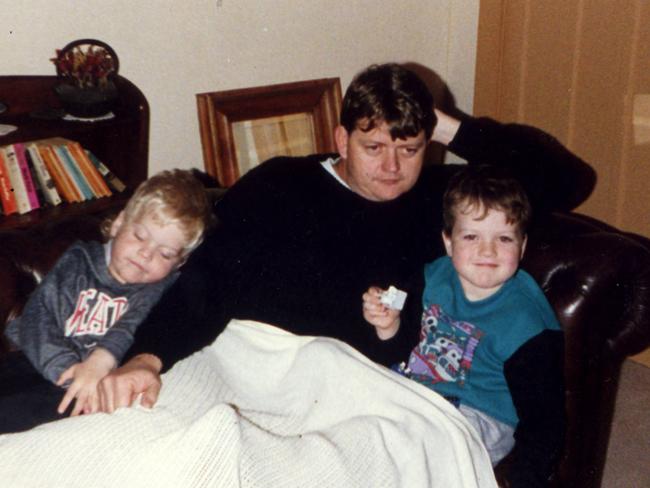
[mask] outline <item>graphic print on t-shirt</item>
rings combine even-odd
[[[462,386],[467,379],[472,363],[474,352],[483,334],[477,327],[467,322],[454,320],[449,316],[437,305],[432,305],[424,311],[422,317],[422,325],[419,344],[410,355],[408,366],[412,378],[424,384],[433,384],[441,382],[455,382]]]
[[[78,298],[74,311],[68,318],[65,323],[65,337],[73,336],[92,335],[103,336],[120,318],[126,311],[128,307],[128,301],[126,297],[122,297],[112,298],[106,294],[95,289],[91,288],[80,292]]]

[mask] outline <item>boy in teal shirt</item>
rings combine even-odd
[[[504,177],[488,167],[468,168],[450,180],[443,202],[444,226],[442,236],[447,255],[425,266],[422,323],[420,342],[400,369],[403,374],[433,389],[454,403],[481,435],[494,465],[512,451],[511,487],[545,486],[562,446],[564,427],[564,394],[562,369],[563,335],[552,309],[542,291],[530,275],[518,267],[527,242],[526,229],[530,216],[530,206],[523,190],[515,180]],[[363,296],[365,319],[374,326],[380,339],[390,339],[400,328],[400,312],[381,303],[381,298],[385,291],[372,286]]]

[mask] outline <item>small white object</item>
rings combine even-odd
[[[390,286],[382,295],[380,299],[381,303],[389,308],[397,310],[402,310],[404,304],[407,297],[407,293],[394,287],[395,286]]]
[[[0,124],[0,136],[3,136],[17,130],[17,126],[13,125],[5,124]]]
[[[112,112],[108,112],[107,114],[95,117],[89,118],[83,118],[74,116],[70,114],[65,114],[62,119],[68,121],[89,122],[90,123],[100,121],[111,119],[115,117],[115,114]]]

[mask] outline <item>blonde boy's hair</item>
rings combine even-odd
[[[173,169],[161,171],[140,184],[128,202],[123,212],[124,224],[138,220],[145,215],[151,215],[154,221],[161,225],[175,224],[180,228],[186,239],[186,244],[183,250],[184,256],[192,252],[202,241],[204,232],[213,219],[205,190],[201,182],[188,170]],[[103,235],[108,238],[113,219],[107,219],[102,226]]]

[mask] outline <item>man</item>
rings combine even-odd
[[[160,389],[159,374],[177,361],[211,343],[231,318],[252,319],[276,325],[298,334],[323,335],[339,338],[385,366],[406,359],[418,339],[422,265],[443,254],[439,241],[442,192],[455,167],[439,165],[422,169],[425,149],[430,139],[444,144],[471,163],[489,161],[511,167],[530,192],[534,208],[567,208],[576,202],[549,198],[571,194],[578,174],[587,166],[545,133],[525,126],[503,125],[488,119],[469,119],[461,122],[433,109],[433,100],[427,88],[415,74],[395,64],[368,67],[355,78],[344,96],[340,124],[335,135],[339,157],[318,155],[301,158],[275,158],[253,169],[228,191],[215,209],[221,224],[185,265],[183,273],[138,330],[131,353],[135,356],[101,383],[100,394],[103,411],[111,412],[118,407],[130,405],[140,392],[143,405],[154,405]],[[391,285],[410,293],[403,315],[406,325],[392,339],[382,342],[364,321],[359,298],[370,284],[386,288]]]

